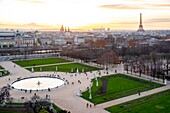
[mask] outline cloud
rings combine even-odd
[[[120,10],[128,10],[143,9],[166,9],[164,10],[169,9],[170,9],[170,4],[111,4],[109,5],[102,5],[98,7],[103,8],[107,8],[117,10],[117,9]]]
[[[16,1],[22,2],[34,4],[44,4],[45,2],[41,0],[18,0]]]
[[[152,18],[154,19],[149,19],[144,22],[147,23],[152,23],[150,22],[155,23],[162,23],[166,22],[164,23],[170,22],[170,18]]]
[[[1,25],[5,25],[7,24],[0,23],[0,27]]]
[[[23,24],[9,23],[0,23],[0,29],[3,28],[7,28],[12,29],[10,28],[14,29],[12,28],[17,29],[31,29],[29,28],[33,29],[31,28],[36,29],[57,29],[61,27],[61,25],[49,25],[41,24],[33,23]]]
[[[152,4],[152,6],[157,7],[163,7],[161,8],[166,7],[170,7],[170,4]]]
[[[120,25],[127,25],[138,24],[138,22],[134,22],[133,20],[133,22],[131,21],[129,22],[110,22],[109,25],[117,25],[115,24]]]
[[[128,10],[135,9],[143,9],[143,8],[140,4],[140,6],[133,5],[121,4],[115,4],[111,5],[103,5],[98,7],[103,8],[116,9],[130,9]]]

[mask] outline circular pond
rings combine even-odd
[[[11,85],[12,88],[20,90],[48,90],[52,88],[55,88],[59,87],[64,86],[65,82],[63,79],[56,77],[40,76],[36,77],[30,77],[21,79],[14,81]]]

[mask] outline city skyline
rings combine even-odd
[[[60,1],[52,0],[0,0],[0,9],[1,13],[0,20],[0,28],[26,28],[31,29],[29,28],[38,29],[60,29],[61,25],[68,26],[72,29],[88,29],[104,27],[105,28],[125,30],[137,30],[139,23],[139,14],[142,13],[143,19],[143,24],[146,30],[155,29],[169,29],[170,23],[170,1],[168,0],[119,0],[115,1],[109,0],[88,0],[84,1],[80,0],[64,0]]]

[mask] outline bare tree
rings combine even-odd
[[[97,63],[105,65],[110,64],[115,64],[119,62],[118,56],[117,56],[115,52],[111,51],[109,52],[107,52],[97,58]]]
[[[101,39],[99,39],[95,41],[95,44],[97,48],[104,48],[106,45],[106,41]]]

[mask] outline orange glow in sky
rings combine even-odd
[[[0,0],[0,28],[13,28],[17,27],[30,28],[40,28],[38,29],[44,28],[59,29],[62,24],[71,28],[78,29],[88,29],[96,27],[100,27],[102,26],[106,28],[117,29],[131,30],[135,30],[138,28],[139,20],[139,14],[142,13],[143,15],[143,21],[144,29],[170,29],[170,0]]]

